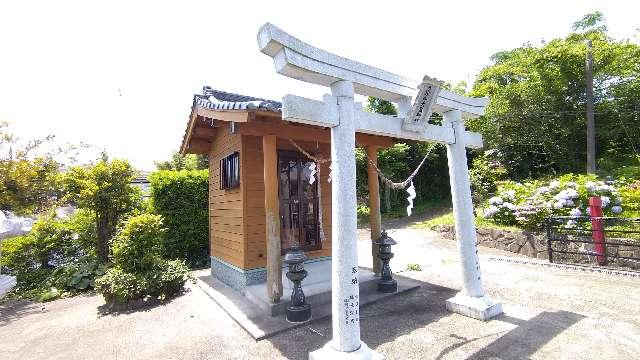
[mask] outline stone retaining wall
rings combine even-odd
[[[507,251],[533,258],[548,260],[546,234],[524,231],[511,231],[495,229],[488,229],[478,228],[477,233],[477,239],[479,245]],[[608,265],[640,270],[640,261],[614,258],[618,256],[640,258],[640,247],[623,245],[607,245]],[[586,255],[553,253],[554,262],[565,262],[583,264],[597,264],[594,256]],[[573,252],[594,252],[593,243],[577,243],[561,242],[554,245],[554,249],[560,249]],[[438,231],[443,237],[452,240],[456,239],[453,226],[447,225],[437,225],[433,230]],[[617,242],[626,242],[623,239],[610,238],[606,241]],[[583,239],[589,241],[591,239]]]
[[[528,257],[542,259],[548,259],[547,253],[546,236],[541,234],[526,231],[516,232],[494,229],[487,229],[477,228],[477,235],[478,244],[484,246],[520,254]],[[438,225],[433,229],[439,232],[443,237],[451,240],[455,240],[455,234],[454,227],[449,225]]]

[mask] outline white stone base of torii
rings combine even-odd
[[[482,147],[482,137],[478,134],[465,131],[463,119],[483,115],[487,99],[467,98],[442,89],[433,105],[433,111],[444,114],[443,126],[424,124],[409,129],[403,125],[412,102],[418,91],[419,82],[335,55],[307,44],[268,23],[261,27],[258,36],[260,50],[273,58],[278,73],[303,81],[330,87],[332,95],[325,95],[323,102],[290,95],[283,97],[282,120],[331,128],[332,197],[332,340],[324,347],[309,354],[311,359],[384,359],[382,355],[368,348],[360,339],[357,237],[355,139],[356,132],[421,141],[446,143],[451,186],[456,235],[462,268],[462,290],[454,297],[446,301],[446,307],[451,311],[486,321],[502,312],[502,306],[484,294],[477,251],[475,226],[466,153],[466,147]],[[396,103],[399,111],[398,117],[365,112],[354,104],[354,93],[380,98]]]

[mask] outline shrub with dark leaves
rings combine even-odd
[[[106,303],[109,308],[126,306],[133,301],[149,298],[163,300],[179,293],[183,288],[186,281],[190,279],[189,268],[183,260],[164,260],[163,240],[166,232],[160,215],[144,214],[130,217],[124,225],[120,228],[112,245],[113,259],[114,266],[96,280],[96,290],[103,295]]]

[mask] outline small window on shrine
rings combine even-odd
[[[240,183],[239,162],[239,152],[235,152],[223,158],[220,161],[220,190],[229,189],[237,187]]]

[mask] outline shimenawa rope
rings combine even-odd
[[[321,189],[322,187],[320,183],[321,175],[321,164],[330,163],[330,159],[318,157],[312,155],[301,147],[294,140],[290,139],[288,140],[294,147],[308,158],[315,162],[317,171],[316,174],[318,183],[317,187],[318,191],[318,209],[319,233],[321,241],[325,241],[325,236],[323,226],[323,215]],[[405,189],[412,181],[426,161],[428,157],[437,145],[438,144],[433,144],[428,150],[421,162],[409,177],[401,183],[395,183],[385,176],[375,163],[369,158],[369,162],[374,168],[385,185],[393,189]]]

